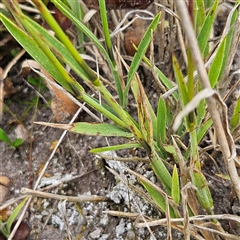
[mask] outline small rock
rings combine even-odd
[[[100,228],[96,228],[96,230],[90,233],[89,236],[91,239],[99,239],[101,234],[101,229]]]

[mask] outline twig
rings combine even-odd
[[[95,201],[108,201],[111,199],[109,198],[104,196],[90,195],[81,195],[77,197],[73,196],[66,196],[57,194],[42,192],[43,191],[34,190],[26,188],[22,188],[21,191],[22,194],[38,197],[55,199],[58,200],[62,201],[77,202],[84,202],[88,201],[92,202]]]

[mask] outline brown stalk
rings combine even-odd
[[[213,96],[206,99],[209,111],[211,115],[213,122],[221,148],[223,155],[225,164],[227,168],[233,184],[235,190],[239,200],[240,200],[240,182],[236,168],[234,158],[234,152],[232,152],[234,145],[233,140],[231,143],[231,137],[226,130],[227,126],[224,126],[219,112],[217,106],[218,100],[217,102],[214,96]],[[194,30],[192,26],[191,22],[186,5],[184,1],[175,1],[176,6],[180,17],[182,22],[182,25],[186,35],[192,53],[193,59],[197,69],[203,90],[205,88],[211,89],[206,69],[204,65],[195,34]]]

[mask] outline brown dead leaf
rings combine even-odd
[[[1,175],[0,178],[0,204],[1,206],[3,202],[9,191],[10,179],[8,177],[4,176]]]
[[[21,222],[13,238],[13,240],[23,240],[27,239],[27,238],[29,235],[31,230],[29,225],[27,223],[23,222]],[[14,223],[12,227],[13,229],[14,225]]]
[[[12,82],[10,78],[8,77],[7,77],[4,82],[6,83],[4,83],[3,94],[4,98],[8,98],[10,97],[17,92],[17,91],[16,87],[15,89]]]
[[[52,76],[45,71],[36,61],[32,60],[27,60],[22,63],[22,72],[27,71],[29,71],[29,68],[33,70],[37,73],[44,78],[45,82],[51,93],[52,97],[51,108],[53,112],[55,118],[58,123],[63,123],[71,119],[74,115],[79,107],[65,94],[59,86],[59,88],[54,86],[51,82],[56,83]],[[36,69],[40,70],[41,71],[37,71]]]

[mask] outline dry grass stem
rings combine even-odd
[[[231,135],[227,133],[228,126],[223,126],[223,122],[216,105],[219,103],[219,98],[217,101],[214,97],[210,97],[206,99],[209,111],[213,120],[214,126],[218,135],[218,139],[220,143],[225,163],[233,183],[234,188],[239,200],[240,198],[240,182],[236,168],[234,158],[234,154],[232,151],[234,144],[231,140]],[[208,77],[206,69],[203,62],[196,38],[191,22],[185,2],[181,1],[177,1],[175,2],[178,11],[181,18],[183,27],[187,37],[192,54],[198,73],[203,88],[211,88]]]
[[[215,219],[226,220],[232,220],[240,223],[240,217],[236,215],[226,214],[222,214],[218,215],[199,215],[191,217],[189,217],[189,222],[193,221],[197,222],[198,221],[203,221]],[[147,224],[152,227],[157,226],[164,224],[167,224],[167,218],[166,218],[158,220],[150,221]],[[186,220],[184,218],[173,218],[170,220],[172,223],[183,222]],[[145,223],[136,223],[136,227],[143,228],[141,227],[146,227]]]
[[[84,202],[88,201],[92,202],[97,201],[107,201],[111,200],[109,198],[104,196],[90,195],[81,195],[77,197],[71,196],[57,195],[59,194],[46,193],[41,191],[28,189],[29,188],[22,188],[21,191],[22,194],[27,195],[44,198],[49,198],[58,200],[62,201],[77,202]]]

